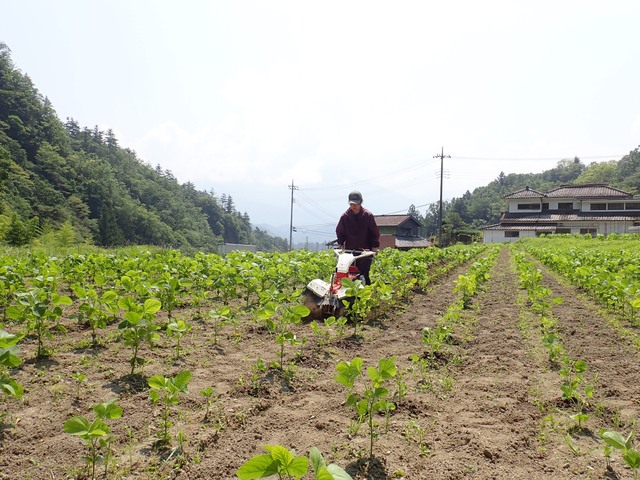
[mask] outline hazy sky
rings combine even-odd
[[[294,242],[321,230],[329,239],[351,189],[363,192],[365,206],[377,214],[405,212],[410,205],[424,205],[439,200],[439,160],[432,157],[445,147],[444,199],[448,199],[488,183],[501,173],[537,173],[555,166],[560,159],[578,156],[586,163],[619,158],[640,145],[640,3],[636,1],[362,1],[60,0],[1,0],[0,40],[9,46],[15,66],[30,76],[38,90],[50,99],[62,121],[71,116],[83,126],[113,129],[121,146],[133,149],[143,161],[172,171],[181,183],[192,181],[198,189],[231,194],[239,211],[249,213],[253,224],[289,225],[292,179],[296,185],[293,223],[298,229]]]

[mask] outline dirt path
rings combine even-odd
[[[576,289],[545,269],[543,284],[552,290],[555,296],[563,297],[562,304],[553,306],[553,315],[560,320],[559,325],[563,343],[573,358],[585,360],[589,366],[590,378],[596,378],[595,397],[607,408],[609,415],[618,416],[622,422],[628,423],[638,418],[640,411],[640,354],[629,339],[622,337],[612,330],[593,302],[586,300],[583,295],[576,295]]]

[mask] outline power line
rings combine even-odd
[[[366,179],[358,180],[357,185],[366,185],[381,179],[387,180],[394,177],[419,169],[434,162],[430,162],[426,163],[419,163],[408,166],[404,168]],[[308,191],[331,190],[335,190],[347,188],[352,188],[353,182],[348,184],[334,185],[326,187],[316,187],[302,188],[302,190]]]
[[[477,160],[500,161],[527,161],[548,160],[552,160],[569,159],[569,157],[558,156],[554,157],[528,157],[530,158],[522,157],[482,157],[460,156],[453,156],[452,158],[456,160]],[[597,159],[622,157],[625,155],[621,155],[615,154],[617,155],[591,156],[578,156],[579,160],[586,159]]]

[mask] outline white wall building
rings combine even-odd
[[[484,243],[516,241],[521,238],[534,237],[544,233],[597,234],[624,233],[637,232],[640,225],[640,199],[627,192],[601,184],[588,184],[584,185],[564,185],[544,193],[533,190],[528,187],[504,196],[507,202],[507,211],[503,213],[498,224],[486,226],[483,230]]]

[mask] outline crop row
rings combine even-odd
[[[640,309],[640,237],[626,237],[610,236],[605,239],[600,237],[583,239],[570,238],[560,239],[541,239],[523,243],[524,249],[550,268],[564,276],[573,284],[586,291],[598,301],[610,308],[620,312],[631,320],[635,320]]]

